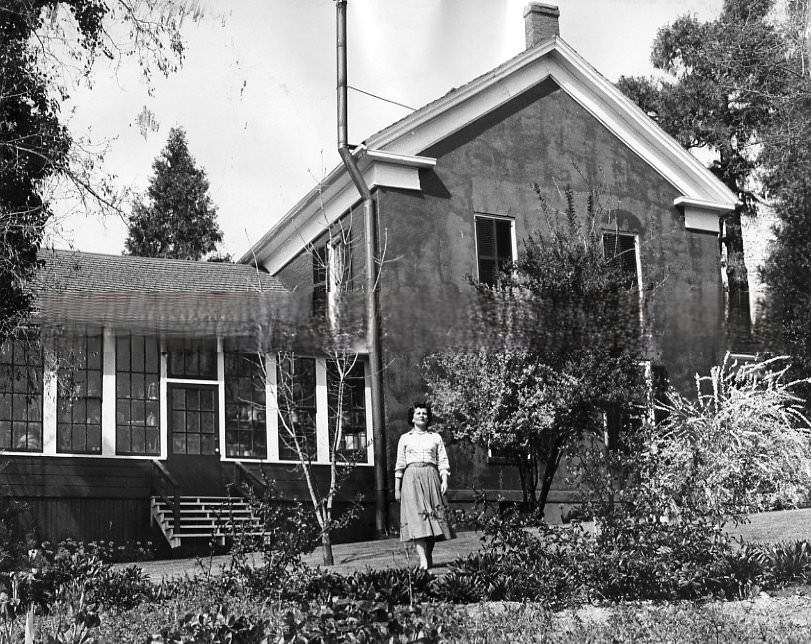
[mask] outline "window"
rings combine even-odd
[[[342,420],[342,439],[338,447],[339,452],[350,462],[368,462],[366,421],[365,398],[365,373],[364,364],[359,360],[355,360],[352,364],[339,364],[334,361],[327,361],[327,388],[328,396],[330,449],[333,444],[337,426],[339,397],[341,401],[340,416]]]
[[[617,260],[625,277],[628,288],[639,288],[640,281],[638,257],[636,239],[636,235],[627,233],[604,232],[603,235],[603,246],[604,256],[610,260]]]
[[[158,339],[140,336],[128,336],[116,338],[116,453],[120,455],[160,455],[159,417],[159,382],[160,376]]]
[[[168,377],[182,379],[217,380],[217,353],[216,340],[197,340],[185,339],[170,341],[168,349]]]
[[[257,355],[234,353],[225,353],[226,457],[267,458],[266,402],[265,397],[265,381],[262,368]]]
[[[475,221],[478,270],[478,278],[480,282],[492,285],[497,284],[499,273],[507,269],[513,263],[512,220],[480,216],[476,216]]]
[[[339,237],[330,242],[328,249],[329,250],[328,265],[328,290],[331,294],[347,292],[353,290],[353,280],[351,243],[342,237]]]
[[[280,358],[277,368],[277,394],[279,409],[279,459],[298,461],[299,459],[295,446],[297,442],[308,459],[315,460],[317,453],[316,430],[316,362],[314,358],[292,357]]]
[[[101,439],[102,367],[103,350],[101,336],[96,335],[67,339],[60,348],[57,381],[57,452],[64,453],[100,454],[102,450]]]
[[[0,449],[14,451],[42,452],[43,370],[42,349],[37,339],[32,335],[25,335],[9,341],[0,348]]]
[[[323,245],[312,250],[312,272],[313,280],[312,303],[312,317],[318,319],[322,319],[326,317],[328,296],[328,271],[327,246]]]
[[[170,410],[169,427],[172,454],[195,455],[213,455],[219,453],[217,426],[218,424],[217,389],[216,385],[185,384],[173,383],[167,387],[168,405]]]

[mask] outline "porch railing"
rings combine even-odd
[[[228,486],[237,494],[244,497],[249,496],[248,489],[252,490],[255,495],[260,499],[264,497],[267,487],[267,483],[248,468],[245,464],[240,461],[234,461],[233,466],[233,476],[231,484]]]
[[[181,514],[181,510],[179,486],[176,480],[171,474],[163,463],[156,459],[152,459],[152,484],[153,492],[163,500],[168,506],[172,507],[173,524],[173,528],[175,532],[180,528]]]

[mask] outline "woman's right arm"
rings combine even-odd
[[[401,498],[401,490],[403,473],[406,467],[405,446],[405,434],[400,437],[398,442],[397,455],[395,466],[395,487],[394,492],[395,496],[395,500],[399,501]]]

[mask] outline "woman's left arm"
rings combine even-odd
[[[450,471],[449,461],[443,440],[439,434],[436,434],[437,438],[437,466],[439,470],[441,479],[441,492],[443,495],[447,492],[448,486],[448,482]]]

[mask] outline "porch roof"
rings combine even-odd
[[[271,336],[284,335],[292,328],[289,293],[278,279],[249,265],[110,255],[59,250],[46,250],[39,255],[43,262],[36,285],[37,294],[36,307],[38,324],[48,327],[106,327],[122,332],[165,335],[251,337],[264,342]]]

